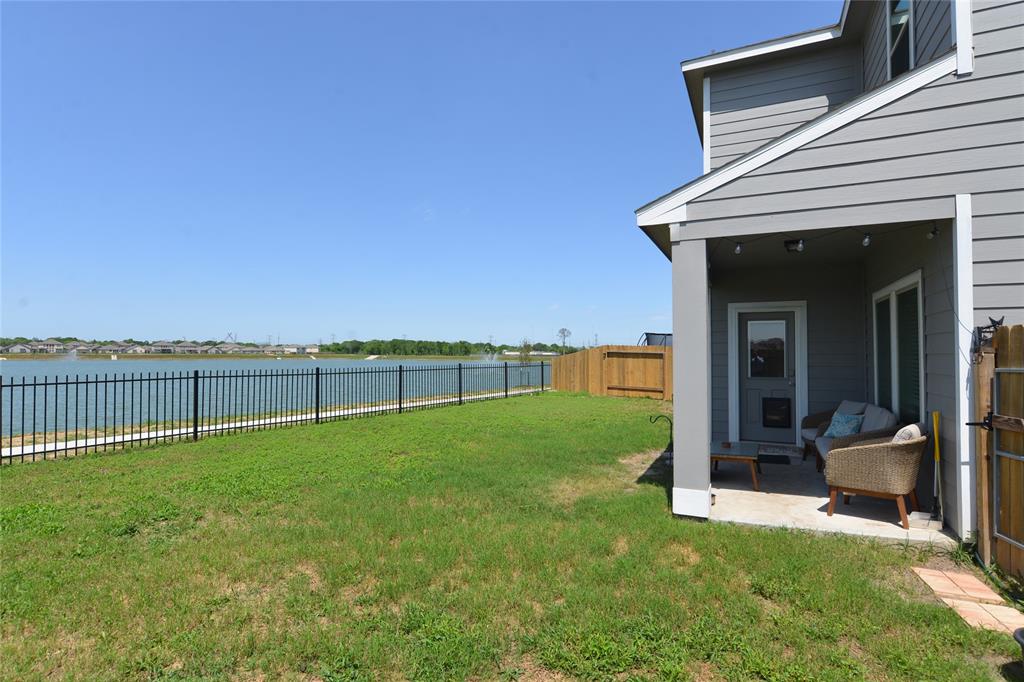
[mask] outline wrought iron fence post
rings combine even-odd
[[[507,398],[508,396],[508,363],[506,360],[504,363],[504,397]]]
[[[320,424],[320,388],[321,374],[319,365],[315,369],[315,423]]]
[[[458,404],[463,405],[463,369],[461,361],[458,365]]]
[[[193,420],[193,440],[198,441],[199,399],[199,370],[193,370]]]
[[[540,391],[543,392],[544,388],[544,372],[545,362],[542,360],[540,364]]]
[[[400,364],[398,368],[398,408],[399,413],[403,413],[403,403],[402,399],[403,389],[403,366]]]

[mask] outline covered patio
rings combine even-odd
[[[958,500],[958,489],[970,479],[968,464],[962,457],[957,379],[959,373],[955,220],[936,220],[718,237],[672,243],[675,331],[675,386],[691,386],[693,391],[677,392],[673,510],[678,514],[721,520],[923,542],[952,542],[950,535],[919,517],[904,529],[895,501],[904,498],[908,512],[915,492],[921,510],[931,511],[934,499],[932,411],[938,411],[944,523],[956,534],[968,524]],[[891,417],[884,434],[890,440],[900,425],[921,423],[927,435],[909,491],[884,499],[840,493],[833,515],[828,516],[829,490],[811,444],[809,457],[803,458],[805,416],[825,414],[810,430],[826,422],[843,401],[854,401]],[[756,491],[748,467],[737,461],[714,462],[713,453],[727,444],[757,443],[777,446],[776,463],[762,462]],[[828,458],[827,442],[816,447]]]

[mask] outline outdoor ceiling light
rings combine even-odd
[[[742,244],[741,242],[737,242],[734,249],[734,254],[739,255],[742,253]]]
[[[934,239],[939,233],[939,229],[936,225],[926,235],[928,240]]]
[[[803,238],[798,240],[788,240],[783,243],[787,251],[792,252],[803,252],[804,248],[804,242]]]
[[[870,233],[865,233],[861,243],[862,243],[862,246],[867,247],[870,245],[871,241],[871,237]]]

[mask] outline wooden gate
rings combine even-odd
[[[628,397],[645,397],[668,400],[672,399],[672,351],[671,347],[651,346],[602,346],[555,358],[552,364],[552,388],[558,390],[590,393],[596,395]]]
[[[995,562],[1005,573],[1019,579],[1024,578],[1024,325],[999,328],[990,347],[981,349],[976,369],[976,403],[979,421],[986,421],[992,429],[979,429],[978,446],[979,554],[985,563]]]

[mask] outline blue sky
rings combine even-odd
[[[543,3],[2,3],[0,277],[3,335],[221,339],[228,331],[247,341],[389,337],[552,342],[559,327],[572,329],[572,342],[633,343],[642,331],[670,329],[670,268],[658,250],[635,228],[633,209],[700,174],[701,155],[679,68],[680,60],[835,22],[842,2]]]

